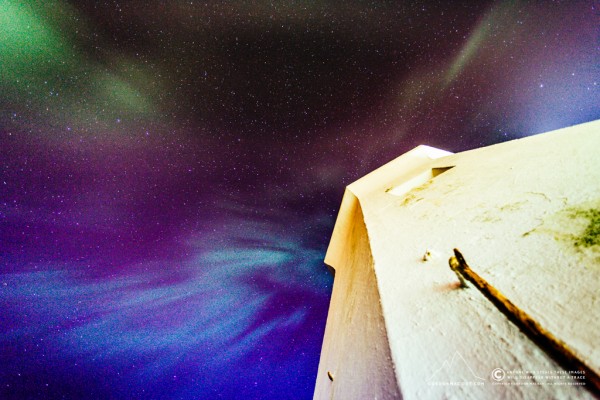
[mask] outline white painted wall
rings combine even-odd
[[[316,386],[315,399],[367,399],[371,398],[384,399],[394,399],[400,397],[392,362],[379,299],[378,287],[373,268],[373,260],[362,213],[359,203],[352,193],[347,192],[344,201],[350,215],[349,224],[343,232],[343,250],[340,256],[344,267],[336,271],[334,285]]]
[[[372,383],[370,392],[353,388],[363,385],[362,381],[340,380],[334,391],[328,390],[323,376],[332,361],[354,357],[355,363],[344,364],[344,374],[360,375],[372,370],[381,375],[381,368],[393,370],[400,390],[392,396],[408,399],[441,398],[475,399],[592,398],[588,391],[576,386],[498,385],[489,377],[492,370],[560,371],[560,367],[524,335],[475,289],[457,289],[457,278],[447,265],[454,246],[461,250],[471,268],[567,344],[596,371],[600,371],[600,283],[600,246],[576,246],[576,238],[584,232],[589,222],[585,217],[585,210],[600,210],[600,120],[545,134],[453,155],[442,154],[422,145],[348,186],[325,262],[337,270],[323,349],[315,398],[376,398],[379,382]],[[340,313],[359,319],[379,308],[380,302],[385,329],[368,329],[357,337],[356,326],[338,322]],[[362,215],[351,204],[359,204],[366,227],[372,262],[360,255],[354,237],[347,232],[357,226]],[[380,345],[357,338],[386,334],[393,364],[386,361]],[[352,292],[354,279],[377,287]],[[454,167],[427,181],[433,168]],[[432,253],[428,261],[422,261],[425,251]],[[345,337],[344,341],[335,343],[334,337]],[[367,277],[372,268],[375,278]],[[352,194],[358,201],[348,201]],[[517,382],[507,378],[502,382]]]

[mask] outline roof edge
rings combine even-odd
[[[356,214],[356,210],[360,205],[358,199],[352,191],[347,187],[346,187],[336,221],[334,227],[330,242],[326,253],[324,262],[335,271],[339,264],[339,260],[341,260],[345,244],[347,243],[346,238],[352,226],[353,221],[352,220]]]
[[[421,170],[433,160],[453,154],[447,151],[424,145],[420,145],[368,174],[346,187],[328,248],[325,257],[325,263],[335,270],[340,264],[345,248],[346,239],[350,232],[357,209],[361,207],[360,202],[369,193],[380,188],[386,184],[397,184],[411,178],[415,169]]]
[[[410,178],[405,174],[417,169],[422,169],[425,164],[437,159],[452,155],[453,153],[440,149],[425,145],[420,145],[407,152],[378,168],[349,185],[348,188],[359,198],[375,190],[385,186],[395,186]]]

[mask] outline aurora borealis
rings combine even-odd
[[[87,1],[32,1],[0,0],[0,310],[0,398],[311,399],[333,279],[322,262],[345,185],[421,143],[455,152],[538,133],[600,118],[600,7],[597,1],[309,2]]]

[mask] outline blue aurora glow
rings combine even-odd
[[[0,296],[3,312],[0,361],[4,366],[0,372],[3,398],[15,393],[33,397],[76,396],[91,392],[96,397],[203,398],[219,395],[225,398],[281,396],[281,385],[292,385],[305,391],[290,394],[291,398],[310,397],[318,356],[312,349],[320,344],[331,281],[328,273],[315,274],[322,265],[322,250],[304,246],[300,221],[292,222],[287,217],[285,226],[274,223],[234,219],[208,235],[190,237],[187,244],[190,256],[176,262],[168,259],[135,265],[122,266],[120,272],[101,277],[89,277],[89,265],[28,265],[15,272],[2,274]],[[322,309],[314,309],[314,304],[323,304]]]

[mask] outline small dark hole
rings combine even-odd
[[[330,380],[331,381],[333,382],[334,381],[334,377],[332,373],[330,372],[332,371],[328,371],[327,374]]]

